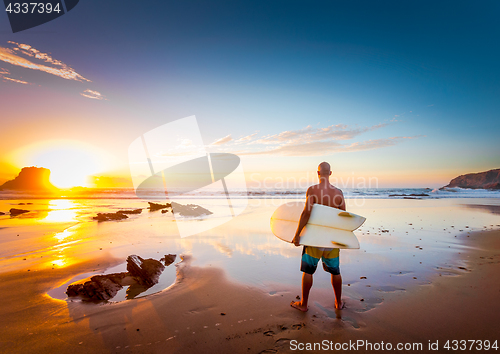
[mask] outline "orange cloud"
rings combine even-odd
[[[81,93],[80,93],[82,96],[93,99],[102,100],[106,100],[105,96],[104,96],[100,93],[99,92],[88,89]]]
[[[41,52],[30,46],[25,44],[19,44],[15,42],[8,42],[15,45],[14,49],[5,48],[0,46],[0,61],[2,61],[17,66],[33,70],[36,70],[44,72],[69,80],[73,80],[82,82],[85,81],[90,82],[92,81],[85,78],[70,67],[60,61],[53,59],[49,54]],[[23,57],[20,55],[22,55],[42,61],[50,65],[44,65]]]
[[[19,80],[3,76],[2,78],[6,80],[18,83],[25,84],[29,84],[28,82],[21,80]]]
[[[232,135],[228,135],[224,137],[217,140],[210,144],[211,145],[222,145],[228,142],[233,140],[231,136]]]
[[[3,78],[1,79],[6,80],[18,83],[25,84],[31,84],[31,83],[21,80],[16,79],[6,76],[7,75],[11,75],[9,71],[7,69],[1,68],[0,69],[0,78]]]

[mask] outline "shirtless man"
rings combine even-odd
[[[302,297],[301,301],[292,301],[291,306],[306,313],[309,293],[313,283],[313,276],[320,258],[322,259],[323,267],[325,271],[331,273],[331,280],[335,296],[335,309],[342,309],[343,305],[341,300],[342,284],[342,278],[340,274],[339,261],[339,248],[320,248],[308,246],[304,246],[302,254],[301,269],[303,273],[302,282]],[[306,196],[306,201],[305,206],[300,218],[293,242],[298,247],[300,243],[300,233],[307,223],[309,219],[313,206],[316,203],[344,210],[346,209],[344,198],[342,191],[330,184],[329,179],[331,172],[330,165],[326,162],[322,162],[318,167],[318,173],[319,183],[308,188]]]

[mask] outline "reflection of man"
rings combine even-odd
[[[324,270],[331,273],[331,280],[335,296],[335,308],[340,310],[343,306],[341,299],[342,281],[339,265],[339,248],[321,248],[308,246],[304,246],[302,254],[301,269],[303,273],[302,282],[302,297],[301,301],[292,302],[291,306],[304,312],[307,311],[308,298],[313,282],[313,275],[316,270],[319,259],[321,258]],[[327,206],[345,210],[345,203],[342,191],[330,184],[329,177],[331,174],[330,165],[326,162],[322,162],[318,167],[318,173],[319,183],[308,188],[306,196],[306,201],[304,209],[301,215],[296,233],[292,242],[298,247],[300,243],[300,233],[307,223],[311,214],[312,208],[315,203],[321,204]]]

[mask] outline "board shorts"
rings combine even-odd
[[[322,261],[324,271],[331,273],[333,275],[340,275],[339,258],[339,248],[321,248],[309,246],[304,246],[303,249],[301,263],[301,271],[309,274],[313,274],[316,270],[318,263],[321,258]]]

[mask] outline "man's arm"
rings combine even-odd
[[[312,210],[312,208],[315,202],[315,196],[310,194],[310,189],[308,189],[306,196],[307,197],[304,209],[301,215],[298,226],[294,237],[292,241],[296,247],[300,245],[300,234],[303,228],[304,228],[308,221]]]

